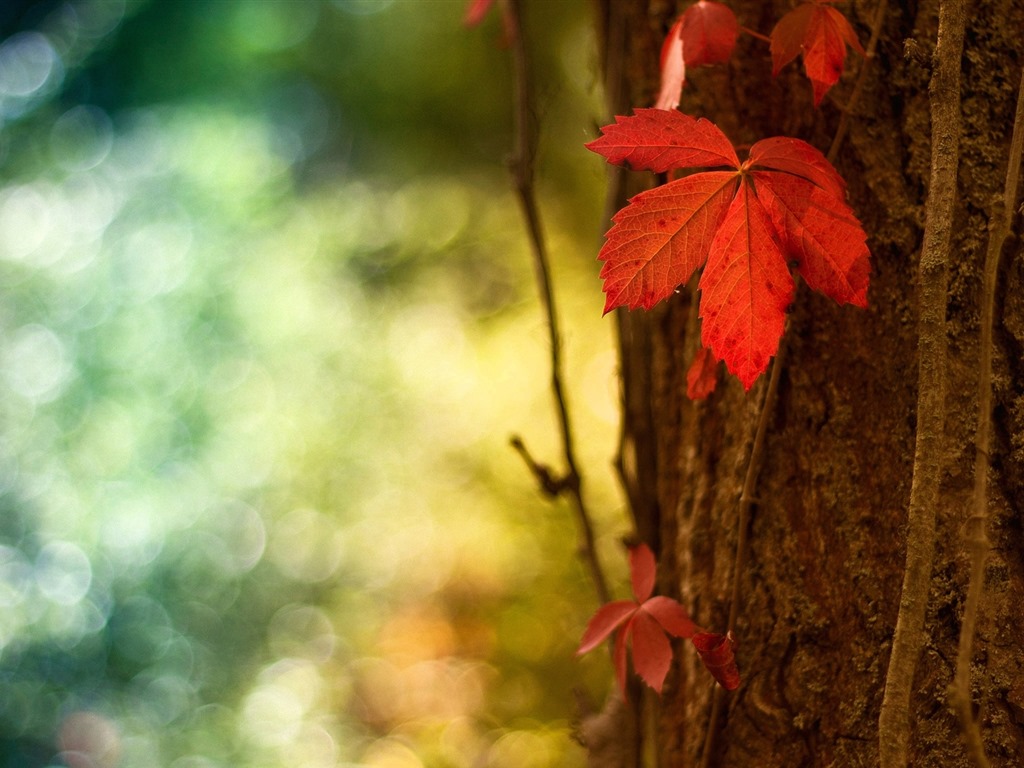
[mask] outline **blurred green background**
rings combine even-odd
[[[584,765],[572,736],[573,688],[601,697],[609,677],[607,659],[572,656],[596,599],[575,556],[576,534],[567,508],[544,501],[507,439],[519,432],[536,455],[557,465],[559,452],[549,398],[546,331],[533,288],[530,258],[504,162],[511,145],[511,72],[496,12],[477,30],[462,27],[463,0],[5,0],[0,6],[0,766],[227,768],[233,766],[412,768],[536,768]],[[627,526],[610,467],[617,425],[615,358],[596,271],[605,171],[583,147],[601,114],[588,2],[567,0],[530,3],[527,30],[537,60],[541,195],[566,329],[568,386],[602,552],[616,580],[624,571],[616,541]]]

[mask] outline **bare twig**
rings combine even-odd
[[[610,601],[610,595],[596,549],[592,520],[583,498],[581,477],[576,461],[569,411],[562,381],[561,340],[557,310],[554,301],[550,270],[540,214],[534,190],[534,159],[536,152],[535,132],[531,123],[532,101],[529,61],[522,29],[520,0],[506,0],[505,9],[514,69],[515,109],[515,149],[509,164],[531,245],[538,290],[547,321],[550,347],[551,388],[560,428],[566,473],[557,483],[558,491],[568,495],[576,517],[579,530],[579,553],[589,571],[598,599],[603,603]],[[531,467],[539,466],[530,460]]]
[[[923,244],[919,267],[918,370],[917,432],[907,527],[907,556],[902,590],[879,721],[879,745],[881,768],[905,768],[908,763],[910,724],[909,711],[913,680],[924,639],[924,625],[935,545],[935,524],[945,444],[944,435],[947,356],[946,321],[948,276],[961,127],[960,77],[966,10],[964,0],[940,0],[937,42],[929,91],[932,117],[932,155]]]
[[[984,588],[984,567],[989,544],[986,532],[988,514],[987,477],[989,462],[989,438],[992,403],[992,342],[995,294],[999,261],[1003,246],[1010,234],[1018,192],[1019,175],[1024,147],[1024,73],[1022,71],[1003,196],[995,201],[990,219],[990,230],[983,276],[981,323],[979,331],[980,358],[978,382],[978,410],[975,437],[975,468],[971,516],[967,523],[966,542],[970,557],[969,581],[959,639],[956,671],[950,693],[961,727],[968,753],[976,768],[989,768],[990,762],[986,755],[978,724],[973,713],[970,692],[970,674],[971,652],[980,604]]]
[[[879,0],[872,23],[871,33],[853,90],[841,114],[839,124],[827,155],[828,162],[834,163],[846,133],[850,116],[859,100],[866,80],[866,76],[875,55],[887,7],[887,0]]]
[[[739,615],[741,574],[746,560],[751,510],[754,504],[757,480],[762,464],[768,429],[774,410],[783,363],[786,336],[790,324],[788,320],[777,353],[773,362],[766,392],[762,403],[740,499],[738,514],[738,532],[733,571],[729,614],[727,626],[728,631],[735,633]],[[725,690],[716,684],[713,693],[713,699],[701,762],[701,768],[710,767],[719,729],[718,725],[725,702]]]
[[[571,478],[567,476],[556,476],[549,466],[536,461],[519,435],[513,435],[510,439],[510,446],[517,451],[537,481],[543,493],[550,498],[556,498],[568,489]]]

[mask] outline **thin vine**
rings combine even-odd
[[[970,557],[969,581],[959,639],[956,670],[950,693],[960,724],[968,754],[976,768],[989,768],[990,762],[986,756],[977,721],[973,714],[970,687],[971,652],[984,585],[984,571],[989,542],[986,531],[988,516],[987,477],[989,465],[989,439],[992,405],[992,355],[994,308],[998,268],[1002,249],[1010,235],[1019,188],[1019,176],[1024,148],[1024,73],[1022,71],[1003,196],[994,202],[982,282],[982,305],[979,335],[980,358],[978,380],[978,410],[975,437],[975,462],[971,514],[965,534],[965,541]]]
[[[776,402],[779,383],[784,365],[784,359],[786,332],[784,332],[769,375],[768,387],[761,405],[758,421],[739,503],[737,526],[737,542],[734,560],[729,614],[727,628],[730,633],[735,631],[739,615],[741,574],[746,560],[751,512],[754,503],[757,479],[762,465],[767,433]],[[701,762],[701,768],[710,766],[719,729],[718,725],[724,705],[726,691],[717,685],[713,693],[713,699]]]
[[[909,753],[910,731],[910,704],[914,675],[924,641],[924,625],[935,546],[936,510],[940,500],[939,487],[943,468],[947,355],[946,322],[948,276],[961,130],[960,76],[967,4],[962,0],[941,0],[934,64],[929,91],[932,116],[932,156],[923,245],[919,266],[918,375],[917,430],[907,528],[907,556],[902,590],[879,721],[879,749],[882,768],[907,768]]]
[[[854,87],[845,107],[842,111],[837,129],[826,157],[830,163],[834,163],[846,134],[850,116],[859,100],[865,83],[867,74],[875,57],[882,26],[887,8],[887,0],[879,0],[872,22],[870,36]]]

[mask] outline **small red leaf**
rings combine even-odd
[[[463,20],[463,24],[468,27],[472,27],[476,26],[482,22],[495,0],[471,0],[466,9]]]
[[[671,665],[672,657],[671,646],[662,628],[654,618],[644,612],[638,612],[631,622],[633,661],[635,672],[652,688],[660,694],[666,676]]]
[[[687,396],[692,400],[700,400],[709,396],[715,389],[717,385],[717,361],[710,349],[700,346],[687,373]]]
[[[654,596],[643,603],[640,610],[651,615],[666,632],[677,637],[688,638],[694,635],[698,629],[683,606],[673,599],[663,596]]]
[[[697,119],[675,110],[637,109],[632,117],[616,116],[616,124],[603,127],[601,137],[586,144],[587,148],[605,157],[609,162],[638,170],[649,170],[659,173],[672,169],[726,166],[739,169],[739,161],[730,141],[715,124],[703,118]]]
[[[634,596],[638,602],[642,603],[650,597],[654,589],[656,577],[656,560],[650,548],[646,544],[642,543],[629,549],[629,557],[631,577],[631,584]]]
[[[582,638],[576,654],[583,655],[599,645],[637,610],[638,606],[634,601],[615,601],[604,605],[598,610],[590,620]]]
[[[672,647],[667,634],[692,640],[706,666],[721,684],[730,689],[739,685],[739,677],[733,656],[732,638],[705,632],[693,622],[681,604],[665,596],[651,596],[655,583],[656,563],[653,553],[645,543],[629,550],[632,588],[639,601],[616,601],[603,605],[590,620],[577,653],[582,654],[592,650],[614,633],[613,662],[616,679],[622,696],[626,698],[626,676],[628,671],[627,648],[631,646],[634,670],[651,687],[660,694],[672,660]]]
[[[826,91],[838,81],[843,71],[847,45],[863,55],[864,51],[850,23],[841,12],[819,0],[811,0],[800,5],[785,15],[776,25],[771,34],[771,48],[774,76],[799,54],[803,54],[805,71],[813,86],[815,106],[819,105]]]
[[[773,63],[773,76],[777,76],[783,67],[797,57],[803,50],[811,18],[815,12],[816,6],[813,2],[804,2],[784,15],[776,24],[770,36],[770,47]]]
[[[685,83],[686,65],[683,54],[683,41],[680,33],[683,21],[679,19],[671,28],[663,44],[660,62],[661,79],[660,90],[654,108],[664,110],[674,110],[680,103],[682,89]]]
[[[724,4],[710,0],[700,0],[683,14],[681,36],[686,66],[700,66],[728,61],[734,49],[739,32],[739,24],[732,10]]]
[[[735,644],[731,632],[726,635],[711,633],[699,633],[693,636],[692,641],[704,665],[716,680],[720,684],[727,690],[734,690],[740,686],[740,675],[735,660]]]

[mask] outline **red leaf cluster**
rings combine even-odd
[[[649,309],[669,296],[700,267],[702,342],[748,389],[767,368],[783,331],[785,315],[796,291],[789,261],[810,287],[840,302],[866,307],[870,265],[865,232],[845,200],[845,182],[819,151],[801,140],[777,136],[752,145],[747,160],[741,163],[730,141],[713,123],[672,110],[638,109],[632,117],[617,117],[588,148],[618,165],[661,173],[671,170],[714,169],[693,173],[637,195],[615,216],[600,255],[606,296],[605,313],[618,306]]]
[[[781,69],[799,54],[803,55],[805,71],[812,83],[815,106],[819,105],[824,95],[839,79],[843,71],[847,44],[861,55],[865,53],[850,23],[841,12],[827,4],[830,0],[810,0],[796,7],[779,20],[772,32],[770,46],[773,62],[773,75],[777,75]]]
[[[668,635],[692,639],[699,655],[716,680],[730,690],[738,686],[740,681],[734,658],[731,635],[723,636],[705,632],[692,621],[682,605],[668,597],[652,595],[655,584],[656,562],[653,553],[645,544],[630,549],[630,566],[633,600],[614,601],[601,607],[590,620],[576,653],[583,655],[601,644],[615,632],[613,657],[617,682],[624,697],[627,668],[627,647],[631,647],[634,670],[650,686],[660,694],[672,660],[672,652]]]
[[[836,0],[806,0],[781,18],[773,29],[769,39],[773,62],[773,76],[798,55],[803,55],[805,71],[813,86],[815,106],[819,105],[824,95],[839,79],[843,71],[847,45],[864,56],[864,52],[851,25],[844,15],[829,4]],[[687,68],[724,62],[731,57],[741,28],[732,10],[722,3],[711,0],[700,0],[685,11],[672,26],[664,42],[661,55],[661,86],[655,108],[672,110],[678,106]]]

